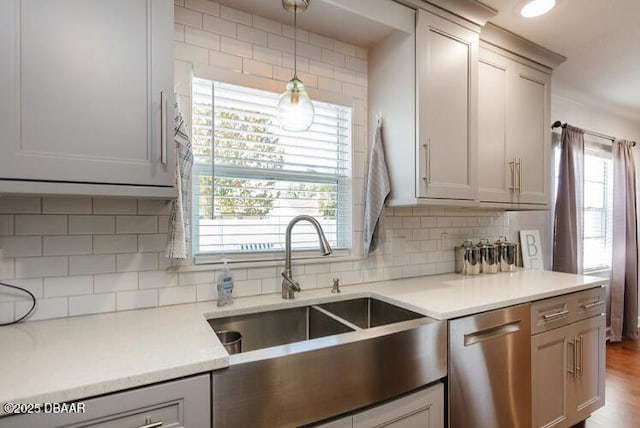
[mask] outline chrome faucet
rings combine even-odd
[[[330,255],[332,250],[323,232],[321,225],[314,217],[307,215],[300,215],[293,218],[289,223],[286,230],[285,255],[285,269],[281,274],[283,278],[282,285],[282,299],[293,299],[295,296],[295,292],[299,292],[301,289],[299,283],[294,280],[292,276],[291,263],[291,233],[294,225],[300,221],[305,220],[311,223],[315,228],[319,238],[321,254],[324,256]]]

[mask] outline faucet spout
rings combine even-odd
[[[291,265],[291,235],[294,225],[303,220],[312,224],[316,231],[319,239],[320,247],[320,251],[323,256],[330,255],[333,251],[325,235],[319,222],[314,217],[307,215],[300,215],[293,218],[288,224],[285,235],[285,269],[282,273],[283,280],[282,285],[282,299],[294,299],[295,293],[300,291],[300,287],[298,283],[293,280]]]

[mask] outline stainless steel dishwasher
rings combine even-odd
[[[530,304],[525,304],[449,321],[449,366],[448,375],[450,428],[531,428],[531,364],[530,331]]]

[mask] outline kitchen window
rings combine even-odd
[[[587,273],[610,269],[612,261],[613,181],[612,173],[613,169],[611,147],[600,143],[585,135],[583,198],[583,271]],[[559,174],[559,166],[560,150],[558,146],[554,151],[555,181],[557,186]]]
[[[612,218],[613,198],[612,155],[610,147],[597,144],[590,144],[585,140],[584,171],[584,196],[583,227],[584,231],[583,240],[583,267],[585,272],[589,271],[610,269],[612,261]]]
[[[192,248],[196,263],[216,262],[222,260],[270,260],[283,257],[285,229],[295,215],[308,214],[318,218],[333,249],[347,249],[351,247],[351,108],[314,100],[315,118],[310,130],[302,132],[285,132],[276,122],[277,93],[194,77],[192,93],[192,137],[194,156],[192,204]],[[317,252],[317,237],[312,225],[302,221],[293,231],[291,247],[299,251],[312,250],[314,256]]]

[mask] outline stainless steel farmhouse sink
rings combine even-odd
[[[446,322],[438,321],[373,298],[358,298],[321,304],[258,312],[208,320],[214,330],[236,330],[242,334],[242,353],[230,355],[230,367],[213,372],[213,415],[215,427],[291,427],[309,424],[389,399],[433,382],[446,376],[447,365]]]

